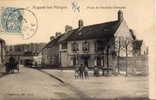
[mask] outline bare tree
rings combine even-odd
[[[123,41],[123,49],[124,47],[123,51],[124,49],[126,56],[126,77],[128,74],[128,57],[130,54],[131,52],[132,54],[132,47],[131,49],[132,45],[131,47],[132,43],[132,40],[129,38],[125,38]]]
[[[129,55],[132,51],[131,47],[132,41],[132,39],[127,37],[116,37],[115,40],[115,49],[117,53],[117,69],[119,74],[120,70],[120,56],[125,56],[126,58],[126,75],[127,77],[128,67],[128,57]]]
[[[116,66],[119,74],[120,70],[120,61],[119,58],[120,60],[120,56],[121,46],[122,46],[121,43],[122,42],[120,37],[116,37],[115,40],[115,50],[117,54],[117,66]]]

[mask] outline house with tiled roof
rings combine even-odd
[[[86,66],[90,67],[97,66],[102,66],[104,67],[109,65],[107,64],[112,64],[114,58],[118,56],[133,56],[133,54],[132,49],[133,51],[132,41],[136,39],[135,35],[134,34],[128,26],[125,19],[124,18],[123,13],[120,9],[117,14],[117,20],[107,22],[91,25],[85,26],[83,22],[83,20],[79,20],[78,24],[78,28],[77,28],[65,33],[59,40],[60,45],[59,48],[60,62],[61,66],[73,66],[83,64]]]
[[[63,35],[57,32],[55,37],[53,36],[51,36],[50,40],[51,41],[47,43],[42,49],[40,54],[42,55],[42,64],[46,66],[59,66],[60,65],[59,54],[59,40],[62,36]]]

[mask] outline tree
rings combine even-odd
[[[118,74],[120,71],[120,58],[121,56],[125,56],[126,58],[126,75],[127,77],[128,65],[128,59],[127,59],[130,54],[131,52],[132,54],[132,45],[131,47],[132,43],[132,40],[134,40],[129,37],[116,37],[115,40],[115,50],[117,53],[117,64]]]
[[[126,77],[128,74],[128,57],[130,54],[131,52],[132,54],[132,40],[129,38],[125,38],[123,41],[123,47],[124,49],[122,50],[125,50],[126,58]]]
[[[122,44],[121,46],[122,41],[122,37],[116,37],[115,40],[115,50],[117,54],[117,66],[116,66],[119,74],[120,70],[120,59],[119,61],[120,57],[120,53],[121,49]]]

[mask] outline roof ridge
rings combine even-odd
[[[109,23],[118,22],[118,20],[113,20],[115,21],[110,21],[101,23],[93,24],[85,26],[83,27],[88,27],[98,25],[105,24]]]

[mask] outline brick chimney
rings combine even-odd
[[[65,28],[65,32],[68,32],[72,30],[72,26],[66,25]]]
[[[122,22],[124,20],[123,13],[120,9],[118,12],[118,21]]]
[[[52,36],[50,37],[50,41],[51,41],[56,37]]]
[[[78,27],[81,28],[84,26],[83,20],[81,18],[78,22]]]
[[[59,37],[61,34],[61,32],[56,32],[55,34],[55,38]]]

